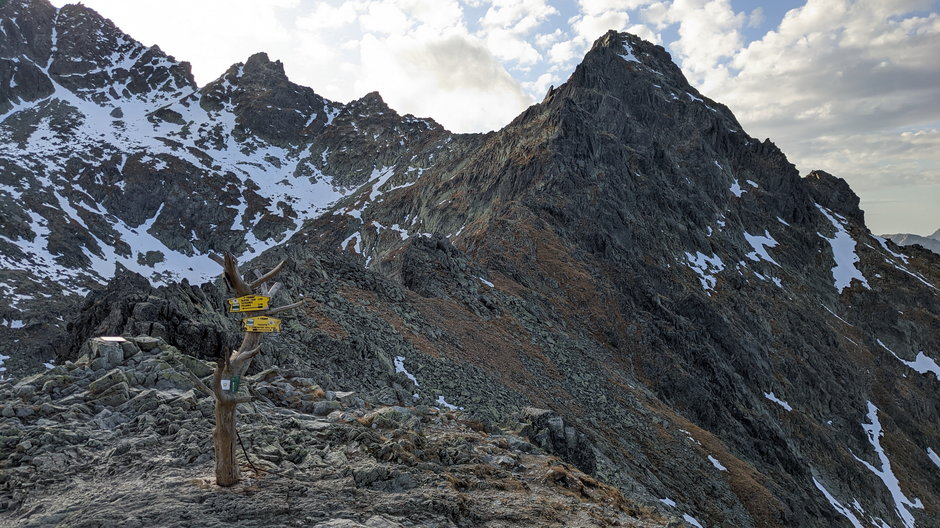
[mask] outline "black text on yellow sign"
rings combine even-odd
[[[281,319],[265,316],[260,316],[258,317],[243,319],[243,329],[247,332],[259,332],[263,333],[276,332],[280,331]]]
[[[228,299],[229,312],[244,312],[264,310],[268,308],[270,298],[266,296],[256,295],[248,295],[232,299]]]

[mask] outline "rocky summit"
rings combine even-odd
[[[405,526],[725,526],[731,527],[940,526],[940,257],[917,246],[901,247],[868,231],[858,198],[844,180],[821,169],[802,176],[772,142],[750,137],[728,108],[692,88],[665,50],[629,34],[609,32],[598,39],[569,79],[498,132],[453,135],[431,120],[396,113],[375,93],[343,105],[288,81],[281,64],[257,53],[200,89],[184,63],[140,44],[88,8],[19,0],[0,6],[0,174],[3,347],[0,522],[19,525],[82,524]],[[192,386],[240,337],[239,318],[224,311],[229,293],[209,252],[239,256],[247,278],[285,260],[277,302],[307,299],[264,344],[240,390],[257,401],[239,407],[244,482],[223,491],[212,484],[211,401]],[[99,336],[124,336],[119,346]]]

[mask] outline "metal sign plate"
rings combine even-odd
[[[244,332],[261,332],[265,333],[272,332],[280,332],[281,319],[265,316],[258,316],[260,317],[248,318],[242,320]]]
[[[248,295],[232,299],[228,299],[229,312],[244,312],[264,310],[267,309],[269,305],[270,297],[258,295]]]

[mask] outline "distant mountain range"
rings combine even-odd
[[[906,246],[918,244],[940,255],[940,228],[932,234],[925,237],[920,235],[903,233],[899,234],[887,234],[881,236],[891,240],[900,246]]]
[[[183,356],[213,359],[240,340],[239,319],[223,311],[227,292],[208,253],[228,251],[239,257],[246,277],[286,259],[280,296],[310,299],[310,306],[284,317],[281,333],[268,337],[245,391],[259,400],[241,418],[247,439],[274,412],[282,418],[291,458],[268,456],[281,468],[255,484],[263,495],[237,516],[264,525],[266,507],[291,512],[289,497],[387,479],[461,491],[499,483],[528,491],[504,465],[481,463],[455,477],[420,457],[466,465],[490,453],[470,436],[439,449],[418,431],[387,437],[367,427],[312,430],[311,422],[283,405],[304,406],[304,390],[353,391],[367,403],[412,408],[401,419],[458,412],[460,424],[495,435],[526,434],[537,448],[622,491],[626,505],[672,526],[940,526],[940,256],[872,235],[855,194],[844,180],[819,169],[802,176],[773,142],[750,137],[728,108],[692,87],[664,49],[625,32],[600,36],[569,79],[500,130],[484,134],[453,134],[431,120],[396,113],[374,92],[347,104],[330,101],[288,80],[280,63],[259,52],[203,87],[195,86],[187,64],[141,44],[80,3],[57,9],[44,0],[11,0],[0,7],[0,356],[17,385],[0,381],[0,459],[18,476],[0,489],[0,524],[42,523],[33,515],[74,524],[109,524],[96,515],[95,503],[114,499],[98,465],[73,463],[67,443],[95,439],[94,450],[174,468],[127,478],[176,480],[139,488],[145,491],[194,482],[212,462],[174,448],[177,438],[193,436],[173,425],[174,404],[194,415],[207,401],[189,389]],[[356,489],[363,503],[378,504],[402,526],[422,526],[401,486]],[[173,515],[229,524],[236,515],[213,494],[176,504]],[[123,348],[91,361],[89,337],[132,335],[142,350],[123,363]],[[96,430],[85,436],[35,432],[64,413]],[[460,504],[421,503],[465,527],[481,523]],[[311,484],[293,470],[329,459],[333,481]],[[571,501],[597,496],[593,488],[559,472]],[[57,439],[37,451],[18,440],[21,429]],[[345,470],[368,456],[378,465],[365,480]],[[308,433],[342,448],[304,448]],[[46,487],[46,476],[67,470],[64,488]],[[158,340],[182,353],[142,354]],[[146,448],[122,442],[125,429],[146,440]],[[157,526],[152,508],[128,513]],[[119,392],[105,403],[94,392],[105,385]],[[515,431],[523,415],[540,424]],[[544,526],[518,517],[503,524]],[[51,376],[30,378],[48,362]],[[363,526],[345,518],[332,526]]]

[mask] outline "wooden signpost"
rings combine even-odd
[[[249,283],[242,278],[236,259],[227,252],[223,257],[209,256],[223,267],[225,280],[230,289],[239,297],[228,301],[229,312],[254,312],[252,316],[243,320],[243,340],[237,351],[225,351],[217,362],[211,389],[207,388],[199,379],[193,376],[195,384],[215,397],[215,426],[213,438],[216,466],[216,482],[219,486],[228,487],[237,483],[241,477],[236,459],[236,404],[251,402],[254,397],[247,395],[238,395],[240,381],[247,371],[254,357],[261,352],[261,341],[264,333],[280,331],[280,320],[270,316],[304,305],[305,300],[269,309],[269,301],[283,285],[279,281],[269,287],[268,284],[282,269],[286,261],[281,262],[271,270]]]

